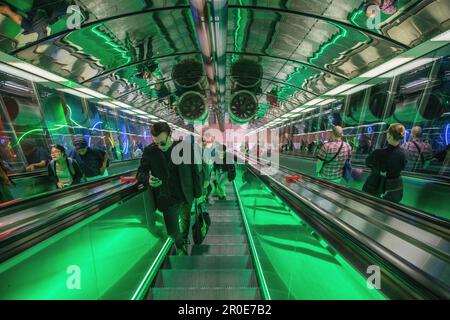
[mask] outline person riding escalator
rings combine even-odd
[[[392,125],[388,128],[387,135],[388,146],[386,148],[374,150],[366,159],[366,166],[371,168],[371,172],[366,181],[363,187],[363,191],[380,198],[397,203],[401,201],[403,197],[403,182],[401,176],[401,172],[405,168],[407,161],[407,157],[404,151],[400,146],[400,142],[403,141],[405,134],[405,128],[400,122]]]

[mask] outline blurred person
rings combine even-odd
[[[390,15],[394,14],[398,12],[398,0],[364,0],[360,7],[361,10],[365,13],[368,18],[375,18],[377,13],[377,11],[375,10],[371,10],[370,6],[377,6],[381,12],[385,14]]]
[[[97,179],[108,176],[107,168],[109,164],[109,159],[108,154],[104,151],[99,149],[93,148],[88,147],[88,144],[85,138],[82,136],[80,137],[75,137],[73,142],[75,149],[70,154],[70,158],[75,159],[80,166],[85,177],[87,181],[91,181]]]
[[[319,178],[321,178],[338,183],[343,179],[344,167],[347,160],[351,160],[352,154],[352,148],[348,143],[343,141],[343,129],[339,126],[335,126],[332,130],[330,141],[324,144],[321,148],[317,156],[316,172]]]
[[[407,161],[407,157],[405,152],[400,146],[400,142],[405,138],[405,128],[401,123],[396,123],[389,126],[386,134],[388,145],[386,148],[378,149],[374,150],[366,159],[366,166],[370,168],[371,172],[366,181],[363,187],[363,191],[386,200],[399,203],[403,196],[403,182],[401,177],[401,173],[405,168]]]
[[[408,165],[407,169],[409,170],[426,169],[428,166],[433,156],[433,152],[431,144],[422,139],[422,129],[420,126],[416,126],[411,129],[411,136],[409,141],[400,147],[405,150],[408,157]]]
[[[25,171],[32,172],[38,169],[45,168],[48,164],[50,157],[47,149],[41,146],[38,146],[29,140],[23,142],[21,146],[28,164]]]
[[[11,181],[8,175],[8,173],[5,165],[2,158],[0,158],[0,203],[1,203],[13,200],[13,197],[9,189],[10,186],[12,182]]]
[[[55,23],[67,15],[67,8],[75,1],[63,1],[41,0],[38,6],[33,6],[33,8],[25,14],[23,13],[19,13],[17,9],[13,6],[8,4],[4,1],[0,1],[0,14],[4,15],[12,20],[12,21],[23,29],[23,34],[26,35],[34,33],[37,33],[37,40],[47,37],[50,33],[50,25]],[[79,11],[80,18],[81,22],[85,20],[86,13]],[[75,6],[72,8],[81,8]]]
[[[214,169],[214,161],[215,153],[214,138],[211,134],[206,131],[202,137],[202,149],[203,153],[202,164],[202,175],[203,187],[202,196],[206,202],[210,204],[214,204],[214,200],[211,196],[212,188],[211,181],[212,173]]]
[[[66,150],[63,146],[59,145],[53,145],[51,148],[51,160],[48,166],[48,174],[51,179],[55,182],[58,189],[62,189],[69,186],[80,183],[83,176],[83,173],[77,161],[67,156]]]
[[[150,186],[155,197],[157,207],[163,214],[168,235],[172,238],[175,244],[177,255],[187,255],[187,249],[190,224],[191,209],[193,202],[201,197],[202,193],[201,179],[199,166],[192,161],[194,145],[187,139],[183,142],[173,140],[170,126],[165,122],[156,122],[151,128],[152,144],[144,148],[143,154],[136,177],[140,183],[146,186]],[[191,150],[191,162],[178,164],[174,161],[179,154],[173,149],[179,145],[183,147],[181,151]]]
[[[230,182],[234,180],[236,176],[236,170],[234,162],[234,157],[232,157],[227,153],[225,145],[218,145],[216,148],[216,155],[214,163],[215,182],[216,188],[216,192],[219,200],[226,200],[226,182],[228,181]]]

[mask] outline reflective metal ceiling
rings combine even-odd
[[[233,85],[230,76],[230,69],[233,62],[243,59],[255,61],[262,66],[263,72],[260,91],[257,96],[260,103],[265,105],[265,110],[258,115],[253,124],[264,123],[351,79],[442,32],[449,28],[450,0],[399,0],[397,13],[391,15],[383,14],[374,26],[359,8],[363,1],[357,0],[268,0],[262,1],[230,0],[228,4],[228,23],[226,43],[226,92],[225,103],[229,102]],[[176,115],[173,107],[176,103],[175,86],[171,78],[172,67],[185,59],[194,59],[202,63],[202,56],[195,28],[189,1],[95,0],[65,1],[43,1],[36,1],[32,9],[65,6],[69,3],[81,6],[85,18],[80,30],[66,30],[67,23],[56,22],[50,26],[52,34],[38,41],[35,35],[3,34],[0,49],[28,62],[159,116],[178,120],[180,125],[184,121]],[[266,101],[275,91],[278,97],[279,104],[275,108]],[[144,71],[151,72],[151,77],[141,77]]]

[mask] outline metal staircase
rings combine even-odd
[[[234,188],[228,184],[227,189],[228,200],[218,201],[213,205],[209,205],[208,209],[211,219],[211,226],[204,242],[200,245],[190,245],[188,249],[189,256],[168,255],[162,265],[148,294],[146,299],[165,300],[228,300],[244,300],[261,299],[260,292],[249,249]]]

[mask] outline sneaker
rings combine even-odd
[[[212,205],[215,204],[215,199],[214,201],[213,197],[209,197],[208,200],[208,204]]]

